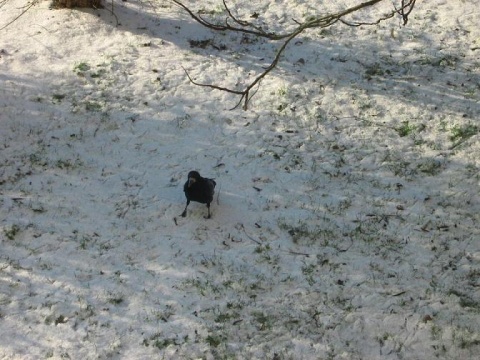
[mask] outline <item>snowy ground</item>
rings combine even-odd
[[[238,100],[236,96],[190,85],[182,66],[198,81],[233,87],[259,72],[274,54],[275,44],[231,34],[214,33],[198,25],[170,1],[114,3],[120,27],[108,10],[50,10],[48,1],[41,2],[0,33],[0,359],[475,359],[480,351],[480,49],[480,1],[419,1],[405,28],[397,17],[376,27],[351,28],[341,25],[306,33],[289,46],[278,68],[262,83],[248,110],[229,110]],[[344,8],[356,1],[255,1],[230,1],[233,11],[246,19],[254,13],[273,30],[291,27],[308,16]],[[182,186],[192,168],[218,183],[211,220],[205,220],[206,206],[192,203],[187,219],[179,217],[185,203]],[[25,0],[0,1],[0,28],[19,15]],[[214,17],[223,17],[220,1],[202,1],[200,6],[194,0],[185,3]],[[380,13],[392,5],[387,1]]]

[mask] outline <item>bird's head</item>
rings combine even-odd
[[[194,183],[201,178],[199,172],[195,171],[190,171],[188,175],[188,187],[189,187]]]

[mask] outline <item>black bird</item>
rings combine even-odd
[[[216,183],[213,179],[205,178],[200,176],[199,172],[195,171],[190,171],[188,175],[188,179],[184,185],[184,190],[187,201],[185,209],[181,215],[182,217],[186,217],[187,213],[187,208],[191,201],[202,203],[206,203],[208,211],[207,219],[211,217],[210,210],[210,204],[213,200],[214,190]]]

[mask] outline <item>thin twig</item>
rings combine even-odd
[[[399,14],[402,16],[403,20],[403,25],[406,25],[408,21],[408,17],[412,11],[415,5],[416,0],[409,0],[408,3],[405,4],[405,0],[402,0],[402,6],[400,10],[399,9]],[[408,9],[407,13],[406,11],[405,13],[405,9]]]
[[[281,250],[289,254],[294,255],[298,255],[308,257],[312,256],[310,255],[312,254],[297,252],[298,251],[289,250]]]
[[[228,7],[225,0],[223,0],[224,7],[228,14],[231,19],[238,24],[243,27],[250,27],[256,30],[260,33],[265,34],[265,36],[269,37],[270,36],[274,36],[274,34],[265,32],[262,28],[257,26],[250,22],[243,20],[241,20],[234,16]],[[226,20],[226,24],[228,25],[228,17]]]
[[[339,12],[315,18],[302,23],[294,21],[298,26],[292,32],[279,34],[272,32],[268,32],[248,21],[242,20],[236,17],[227,5],[226,0],[222,0],[225,10],[228,15],[224,25],[216,24],[206,20],[200,16],[195,14],[191,9],[178,0],[171,0],[176,4],[182,8],[197,22],[206,27],[216,31],[227,31],[238,32],[266,38],[273,41],[284,40],[282,45],[278,49],[272,62],[242,90],[236,90],[225,87],[212,84],[201,84],[194,81],[185,69],[188,79],[195,85],[228,92],[236,95],[240,95],[240,100],[231,110],[235,109],[243,103],[243,109],[247,111],[249,102],[255,93],[251,96],[250,91],[277,66],[281,56],[290,42],[308,29],[317,28],[325,28],[340,22],[348,26],[357,27],[363,25],[373,26],[391,18],[396,14],[401,14],[405,25],[407,23],[409,15],[413,9],[416,0],[402,0],[402,5],[400,9],[395,8],[394,10],[374,22],[348,22],[342,18],[346,16],[362,9],[375,5],[384,0],[371,0]],[[230,18],[236,26],[229,23]]]
[[[392,12],[393,13],[388,14],[374,22],[357,22],[353,23],[345,21],[346,20],[340,19],[339,21],[346,25],[351,27],[368,26],[377,25],[381,22],[387,20],[391,18],[396,14]]]
[[[0,31],[4,29],[16,21],[22,16],[31,8],[38,3],[39,0],[35,0],[25,7],[25,8],[19,15],[2,27],[1,26]]]
[[[281,34],[269,33],[258,27],[257,27],[250,23],[236,19],[236,18],[229,15],[235,23],[236,22],[243,27],[237,27],[233,26],[228,23],[228,17],[225,22],[225,25],[215,24],[204,19],[200,16],[194,14],[194,12],[181,2],[177,0],[171,0],[176,4],[182,8],[196,21],[202,25],[213,30],[218,31],[231,31],[244,33],[267,38],[271,40],[280,40],[289,36],[289,34]],[[226,10],[228,14],[232,14],[231,13],[227,6]],[[381,0],[375,0],[378,1],[383,1]],[[253,28],[249,29],[248,27]]]
[[[199,83],[193,80],[185,68],[182,67],[188,78],[190,82],[194,84],[195,85],[202,87],[207,87],[211,88],[228,92],[233,93],[239,95],[241,95],[245,92],[230,89],[223,87],[218,86],[209,84],[205,84]]]
[[[111,13],[112,17],[113,15],[116,21],[116,26],[118,27],[120,24],[119,20],[117,16],[114,11],[114,4],[113,0],[111,2],[111,9],[110,9],[106,7],[104,7],[107,11]]]
[[[257,240],[251,236],[247,233],[245,228],[243,224],[239,224],[239,226],[243,231],[248,238],[254,242],[259,245],[261,245],[261,242]]]

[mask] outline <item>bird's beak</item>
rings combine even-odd
[[[188,181],[188,187],[190,187],[194,182],[195,184],[196,179],[195,181],[195,178],[189,178]]]

